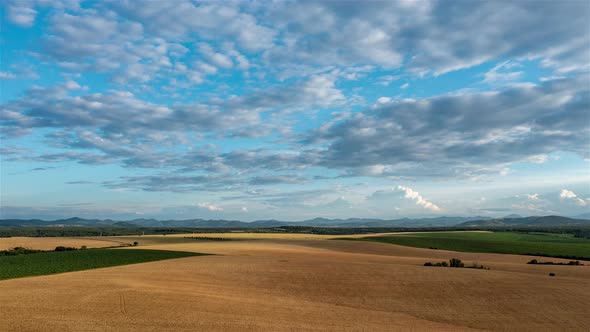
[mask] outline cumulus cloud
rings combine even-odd
[[[181,104],[170,107],[163,105],[146,102],[125,91],[113,91],[103,94],[98,93],[78,96],[70,96],[68,91],[80,88],[73,82],[69,82],[64,85],[52,88],[34,87],[29,90],[23,98],[3,105],[2,114],[2,122],[3,126],[24,127],[77,128],[91,127],[100,128],[105,132],[139,131],[143,129],[149,131],[181,131],[185,130],[204,131],[211,131],[237,128],[246,125],[257,124],[259,120],[257,113],[246,110],[231,109],[221,110],[217,107],[200,104]]]
[[[209,61],[213,64],[219,67],[227,68],[231,68],[233,65],[232,59],[224,54],[217,52],[209,45],[205,43],[199,43],[199,50],[206,58]]]
[[[126,177],[104,183],[108,188],[182,192],[277,184],[297,184],[353,176],[381,177],[390,179],[431,178],[480,178],[509,174],[511,162],[545,163],[555,151],[572,152],[587,158],[589,93],[586,77],[588,66],[588,2],[551,3],[507,2],[478,3],[421,1],[369,2],[278,2],[268,6],[243,2],[214,3],[187,1],[149,1],[139,6],[133,1],[90,2],[81,8],[73,2],[6,1],[8,21],[21,26],[31,26],[42,6],[44,23],[35,56],[46,66],[56,65],[67,82],[53,87],[33,86],[20,97],[1,106],[0,119],[5,139],[35,134],[48,149],[10,153],[5,160],[49,162],[71,161],[96,165],[111,163],[128,168],[150,168],[154,174]],[[510,85],[501,90],[474,92],[401,100],[385,93],[369,96],[356,95],[365,85],[364,81],[388,87],[394,82],[413,96],[414,82],[424,75],[438,75],[484,63],[489,72],[481,74],[485,83],[517,82],[525,68],[518,64],[530,61],[554,70],[541,84]],[[114,90],[81,87],[85,72],[100,73]],[[9,66],[0,76],[5,79],[33,78]],[[334,173],[314,177],[304,172],[315,169]],[[216,140],[219,148],[201,149],[208,139]],[[362,98],[372,101],[379,95],[376,105],[367,105]],[[252,140],[234,145],[236,139]]]
[[[220,36],[227,37],[234,40],[243,48],[254,51],[269,47],[272,43],[276,31],[261,24],[256,17],[242,9],[240,3],[202,3],[198,4],[191,1],[177,1],[173,2],[151,1],[139,6],[133,1],[115,1],[112,8],[121,16],[133,21],[141,22],[150,33],[169,38],[181,38],[197,31],[203,38],[214,40]]]
[[[415,201],[416,204],[426,209],[434,212],[438,212],[441,210],[438,206],[431,202],[425,199],[416,191],[415,191],[411,188],[399,185],[396,189],[400,191],[404,192],[404,197],[411,200]]]
[[[321,127],[309,134],[307,142],[323,148],[319,164],[332,168],[355,168],[378,164],[393,165],[391,175],[406,175],[404,169],[395,169],[404,165],[412,165],[415,173],[454,176],[462,176],[484,172],[503,172],[507,164],[526,160],[557,151],[570,151],[583,156],[588,156],[587,138],[590,134],[590,129],[587,124],[587,106],[590,102],[588,86],[577,78],[543,82],[540,86],[520,86],[498,91],[444,96],[415,100],[405,100],[384,104],[379,107],[355,114],[345,120]]]
[[[196,203],[195,205],[200,208],[206,209],[210,211],[221,211],[225,210],[221,207],[207,202],[199,202],[201,203]]]
[[[539,194],[535,193],[533,194],[527,194],[527,196],[528,200],[533,201],[538,201],[539,199]]]
[[[337,76],[332,74],[317,74],[305,79],[299,80],[289,84],[276,85],[263,89],[258,89],[247,95],[232,99],[228,102],[232,107],[249,108],[278,108],[283,109],[319,106],[335,106],[340,104],[345,101],[345,97],[342,91],[336,86]]]
[[[578,197],[574,192],[566,189],[562,189],[560,192],[559,196],[561,200],[573,202],[575,204],[580,206],[584,206],[588,205],[588,202],[583,199]]]
[[[305,62],[349,65],[362,63],[390,67],[399,67],[405,58],[410,71],[418,75],[430,73],[439,74],[480,64],[493,59],[543,57],[545,65],[561,68],[565,71],[578,71],[588,68],[587,57],[587,41],[590,33],[586,27],[589,5],[582,2],[569,2],[565,5],[547,2],[541,4],[526,2],[443,2],[439,1],[347,3],[327,1],[286,3],[271,7],[274,26],[280,28],[288,26],[291,30],[282,37],[286,40],[266,52],[267,59],[274,62]],[[546,26],[558,26],[560,29],[547,29]]]
[[[404,1],[363,3],[326,1],[304,2],[279,2],[269,6],[238,2],[209,3],[150,1],[138,6],[132,1],[111,1],[108,5],[90,4],[82,10],[75,1],[36,2],[22,1],[7,1],[7,15],[10,22],[23,26],[32,26],[37,12],[36,7],[54,7],[49,16],[50,27],[43,43],[44,55],[59,62],[65,68],[76,70],[109,71],[118,82],[149,81],[175,73],[172,69],[189,50],[182,43],[202,43],[200,48],[205,58],[217,67],[230,68],[235,60],[242,69],[250,66],[248,59],[241,54],[240,49],[250,54],[262,51],[264,62],[288,68],[294,65],[323,66],[342,66],[369,65],[387,68],[407,67],[407,71],[415,75],[438,74],[469,67],[497,59],[540,59],[542,65],[564,73],[588,71],[587,44],[590,33],[586,27],[589,17],[589,3],[581,1],[532,3],[527,1],[482,3],[476,2]],[[513,80],[520,76],[519,71],[508,70],[515,62],[502,62],[485,75],[485,81]],[[241,49],[227,48],[222,51],[214,50],[207,42],[221,39]],[[379,83],[387,86],[395,78],[390,74]],[[196,73],[188,71],[187,76],[198,77]]]
[[[8,20],[12,23],[20,26],[27,27],[31,27],[36,19],[37,11],[33,7],[33,3],[29,1],[8,1],[7,12]]]

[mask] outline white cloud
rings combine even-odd
[[[308,140],[314,144],[323,143],[323,150],[318,154],[321,165],[334,169],[343,168],[353,169],[378,164],[392,165],[392,176],[454,176],[492,174],[508,175],[510,171],[510,164],[531,160],[540,162],[548,155],[562,151],[572,152],[580,156],[587,156],[588,119],[587,106],[590,98],[587,83],[579,77],[563,80],[549,81],[537,86],[520,86],[492,92],[482,92],[398,101],[377,105],[340,121],[327,124],[310,133]]]
[[[122,17],[141,23],[149,33],[170,39],[184,39],[196,33],[199,34],[201,40],[226,38],[237,42],[241,47],[250,51],[256,51],[271,47],[276,31],[260,24],[255,16],[242,9],[242,4],[238,2],[213,2],[195,3],[191,1],[146,1],[139,7],[135,1],[122,0],[114,3],[113,9]]]
[[[523,71],[511,71],[512,68],[517,68],[522,66],[515,62],[510,61],[506,61],[497,65],[484,74],[484,82],[489,83],[505,82],[518,80],[524,73]]]
[[[589,203],[583,199],[578,197],[574,192],[566,189],[562,189],[559,195],[559,197],[563,200],[570,201],[577,205],[581,206],[585,206]]]
[[[377,164],[375,165],[371,165],[360,168],[359,172],[357,173],[360,175],[377,176],[383,174],[386,170],[386,166],[381,164]]]
[[[227,56],[221,53],[215,51],[209,44],[203,43],[199,43],[199,52],[204,55],[205,58],[216,66],[228,69],[232,68],[233,64],[232,60]]]
[[[20,26],[25,27],[31,27],[36,19],[37,12],[33,7],[32,9],[33,1],[14,1],[7,7],[8,11],[8,19],[13,23]]]
[[[13,73],[8,72],[0,71],[0,79],[8,80],[13,79],[17,78],[16,77]]]
[[[527,196],[528,200],[533,201],[538,201],[539,199],[539,194],[535,193],[536,194],[527,194]]]
[[[417,205],[421,206],[426,209],[430,210],[434,212],[437,212],[441,210],[438,206],[431,202],[424,199],[419,193],[408,187],[398,185],[397,190],[405,192],[404,197],[406,198],[415,201]]]
[[[530,163],[542,164],[548,161],[549,160],[549,156],[545,154],[542,154],[538,155],[532,156],[528,158],[527,157],[527,161],[532,162]]]
[[[278,31],[289,28],[288,32],[279,34],[277,43],[264,53],[266,60],[273,64],[306,63],[341,65],[369,64],[387,68],[406,67],[409,72],[420,76],[428,74],[439,74],[470,67],[499,59],[541,58],[543,65],[561,70],[582,72],[588,69],[587,53],[589,32],[587,28],[589,3],[573,1],[566,4],[547,2],[541,4],[524,1],[506,2],[419,1],[361,2],[350,2],[343,6],[339,2],[327,1],[323,2],[283,2],[270,7],[271,25]],[[513,70],[502,72],[497,69],[488,75],[488,80],[514,79],[521,75]],[[381,81],[377,84],[389,85],[389,81]],[[550,29],[551,26],[559,26],[559,29]]]
[[[407,89],[409,87],[409,83],[405,83],[399,87],[402,89]]]
[[[400,76],[390,75],[383,75],[378,78],[376,84],[384,86],[389,86],[392,82],[397,80],[400,79]]]
[[[207,202],[203,202],[199,203],[194,204],[198,207],[209,210],[210,211],[221,211],[225,210],[221,207]]]

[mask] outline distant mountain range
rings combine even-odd
[[[559,216],[532,216],[530,217],[508,217],[492,219],[467,221],[459,224],[456,226],[479,227],[502,226],[590,226],[590,220],[586,219],[576,219]]]
[[[119,221],[95,219],[73,218],[48,221],[37,219],[24,220],[20,219],[0,219],[0,227],[13,227],[90,226],[94,227],[101,226],[126,227],[176,227],[199,228],[267,228],[285,226],[341,227],[352,228],[393,227],[406,227],[410,228],[429,227],[449,227],[453,226],[464,227],[516,226],[590,226],[590,219],[576,219],[559,216],[523,217],[516,215],[510,215],[502,218],[492,218],[479,216],[469,217],[449,217],[417,218],[406,218],[389,220],[356,218],[342,219],[335,219],[317,218],[308,220],[293,222],[274,220],[259,220],[251,222],[245,222],[234,220],[210,220],[198,219],[176,220],[137,219],[126,221]]]

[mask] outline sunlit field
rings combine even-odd
[[[107,238],[138,245],[109,249],[76,250],[75,254],[96,252],[114,259],[121,253],[130,253],[133,258],[138,250],[170,251],[169,258],[178,257],[177,252],[207,253],[212,255],[179,258],[136,264],[98,268],[90,270],[0,281],[0,318],[4,328],[13,331],[34,330],[41,324],[48,330],[111,330],[125,331],[170,330],[192,331],[196,328],[215,331],[274,330],[440,330],[444,331],[493,330],[553,330],[557,329],[582,330],[590,324],[584,309],[590,305],[590,266],[547,266],[525,264],[534,256],[462,252],[417,248],[392,244],[353,240],[334,240],[324,237],[287,234],[244,234],[220,233],[209,236],[218,240],[184,238],[192,235],[119,237]],[[424,262],[449,260],[456,257],[467,264],[477,263],[490,268],[485,270],[424,267]],[[65,253],[27,254],[26,259],[46,261],[42,255],[51,255],[55,258]],[[67,314],[68,320],[48,319]],[[131,259],[126,264],[142,261]],[[549,258],[557,262],[566,260]]]

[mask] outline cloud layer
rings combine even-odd
[[[584,1],[534,2],[396,1],[392,2],[308,1],[275,2],[117,1],[6,1],[6,50],[0,80],[10,83],[0,109],[3,161],[17,174],[34,169],[39,174],[71,166],[73,176],[64,183],[84,183],[88,170],[105,170],[101,177],[86,184],[96,189],[124,194],[164,192],[187,196],[186,205],[203,212],[255,211],[258,206],[312,208],[324,212],[362,208],[364,213],[384,213],[376,203],[380,199],[398,199],[401,192],[409,204],[426,214],[447,211],[448,202],[424,199],[413,187],[431,197],[416,181],[435,191],[440,182],[478,181],[489,184],[512,176],[535,175],[564,154],[575,160],[576,166],[560,165],[571,181],[546,190],[561,193],[551,199],[551,210],[562,204],[575,213],[589,204],[584,193],[576,195],[569,185],[580,182],[579,162],[590,157],[590,84],[589,80],[590,4]],[[547,200],[532,184],[508,205],[538,211]],[[228,208],[203,193],[226,197],[242,197],[243,203]],[[203,196],[188,199],[193,192]]]

